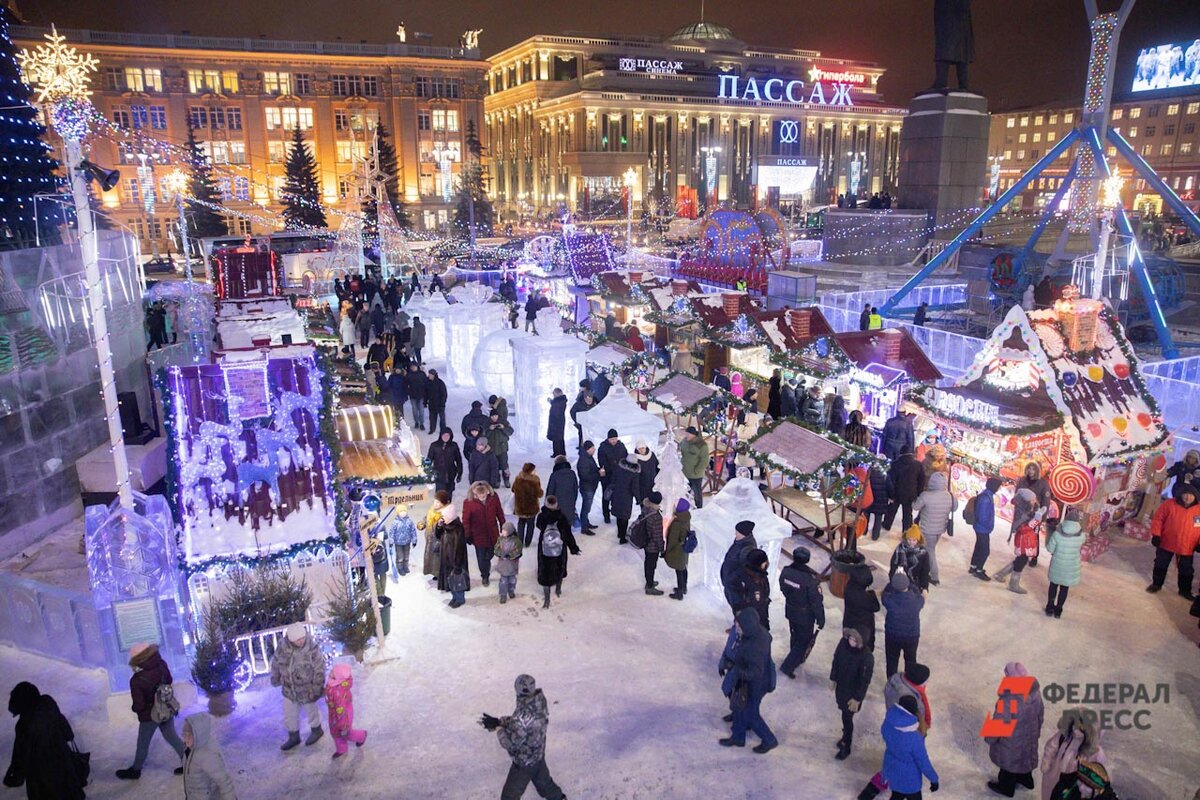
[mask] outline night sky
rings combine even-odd
[[[589,3],[576,0],[425,0],[405,3],[386,0],[343,0],[335,3],[292,0],[251,0],[247,2],[203,2],[176,0],[18,0],[18,7],[30,24],[108,30],[226,36],[251,36],[303,40],[390,41],[398,21],[405,21],[409,30],[433,33],[433,44],[455,44],[464,28],[482,28],[481,51],[486,57],[531,35],[568,32],[663,35],[700,17],[700,4],[657,0],[601,0]],[[746,0],[707,0],[705,19],[729,26],[737,36],[750,45],[818,49],[828,56],[876,61],[889,70],[879,86],[887,101],[899,104],[932,81],[932,0],[837,0],[779,3]],[[976,0],[972,5],[977,54],[971,77],[975,89],[988,97],[993,111],[1061,101],[1080,103],[1089,43],[1083,0]],[[1141,46],[1200,38],[1200,3],[1195,0],[1138,0],[1123,35],[1118,88],[1129,85],[1130,59]],[[1101,8],[1116,8],[1117,0],[1101,0]]]

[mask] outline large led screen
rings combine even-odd
[[[1133,92],[1152,91],[1180,87],[1200,86],[1200,38],[1189,42],[1166,44],[1142,49],[1138,54],[1133,82],[1131,88]]]

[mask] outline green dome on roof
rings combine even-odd
[[[729,28],[709,22],[698,22],[683,26],[667,37],[666,41],[684,42],[693,41],[738,41]]]

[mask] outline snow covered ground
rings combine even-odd
[[[614,526],[602,526],[597,537],[579,537],[583,555],[571,559],[563,597],[543,611],[532,552],[522,567],[517,600],[500,607],[494,587],[482,589],[472,555],[473,585],[466,606],[453,612],[418,572],[392,586],[393,628],[382,663],[355,666],[356,724],[369,730],[367,745],[335,763],[329,738],[284,755],[277,750],[284,737],[278,691],[262,682],[238,697],[238,708],[214,727],[242,798],[486,798],[498,796],[509,762],[494,737],[476,724],[481,713],[507,714],[513,707],[512,679],[522,671],[534,675],[550,701],[548,764],[571,800],[691,798],[852,798],[881,763],[884,671],[881,614],[875,679],[856,724],[855,751],[845,763],[832,759],[841,729],[827,675],[840,629],[841,603],[826,592],[827,625],[797,681],[784,678],[762,708],[782,745],[767,756],[716,745],[727,732],[716,662],[730,617],[721,599],[708,594],[695,577],[685,602],[643,595],[641,552],[617,546]],[[983,783],[995,775],[978,734],[1007,661],[1022,660],[1042,683],[1168,683],[1171,703],[1153,705],[1150,731],[1110,731],[1103,740],[1121,798],[1189,800],[1200,784],[1197,715],[1200,697],[1196,624],[1173,591],[1146,595],[1151,546],[1118,537],[1111,551],[1085,570],[1059,621],[1042,615],[1047,583],[1045,564],[1025,574],[1029,595],[1019,596],[966,574],[973,535],[959,519],[959,535],[938,545],[943,585],[933,590],[925,608],[919,658],[933,670],[929,690],[935,720],[927,745],[943,783],[938,798],[990,797]],[[0,646],[0,668],[9,685],[26,678],[56,697],[93,759],[92,798],[180,797],[183,793],[169,748],[156,738],[142,780],[126,784],[112,775],[131,761],[137,725],[124,695],[107,704],[105,676]],[[787,653],[787,635],[781,596],[771,608],[776,663]],[[524,460],[534,460],[544,481],[549,475],[548,443],[533,459],[514,448],[510,459],[515,471]],[[452,390],[450,420],[455,432],[474,395]],[[884,565],[896,538],[888,535],[863,549]],[[1,725],[0,755],[11,748],[12,726]],[[1047,705],[1045,740],[1063,703]],[[998,570],[1005,547],[999,534],[990,567]],[[660,566],[662,588],[673,587],[674,574]],[[0,789],[0,798],[23,797],[22,790]],[[174,664],[176,678],[187,676],[187,665]],[[203,699],[183,713],[206,708]]]

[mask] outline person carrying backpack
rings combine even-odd
[[[634,524],[630,532],[629,539],[634,546],[644,550],[645,556],[644,561],[645,595],[663,595],[663,591],[657,588],[658,582],[654,579],[659,557],[665,548],[662,513],[659,508],[663,498],[660,492],[651,492],[643,504],[642,514]]]
[[[572,534],[570,524],[558,508],[557,500],[552,496],[547,496],[543,507],[536,519],[536,526],[540,533],[538,543],[538,583],[543,587],[544,597],[544,608],[548,609],[550,605],[551,588],[554,588],[557,596],[562,595],[562,582],[567,576],[567,551],[576,556],[581,553]]]
[[[182,763],[185,753],[185,746],[176,731],[174,721],[180,707],[172,690],[173,679],[168,666],[159,653],[157,644],[138,643],[131,646],[129,664],[134,669],[129,683],[133,711],[137,716],[139,724],[135,757],[130,767],[116,771],[116,777],[123,780],[136,780],[140,778],[154,732],[159,731],[167,742],[175,751]],[[182,766],[176,768],[176,774],[182,774]]]

